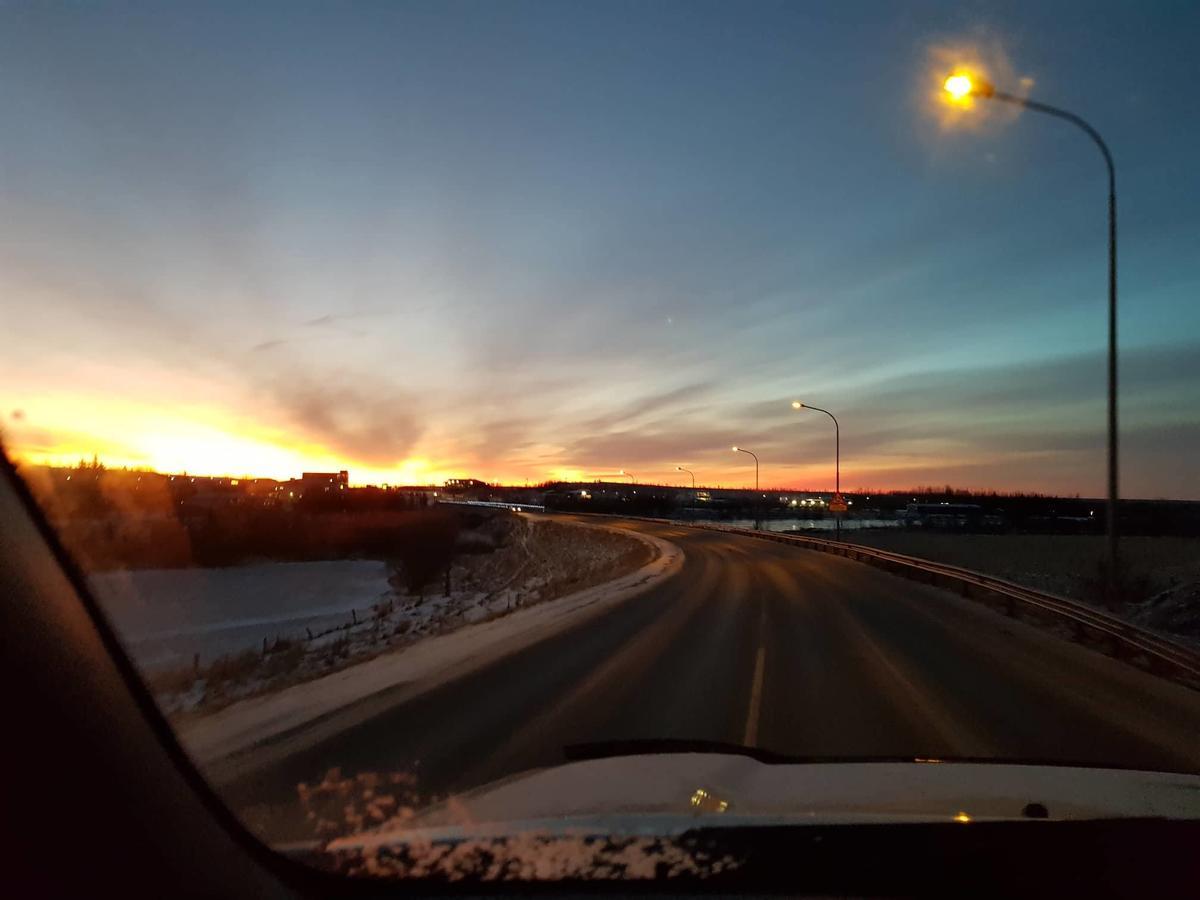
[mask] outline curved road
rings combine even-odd
[[[422,790],[435,794],[468,788],[526,769],[563,762],[563,746],[594,741],[669,738],[730,742],[803,757],[984,757],[1017,760],[1046,760],[1200,772],[1200,695],[952,595],[843,558],[748,537],[637,522],[619,523],[678,543],[687,554],[682,570],[668,581],[580,625],[406,703],[392,707],[261,771],[227,783],[219,789],[233,807],[264,828],[263,809],[295,800],[297,783],[319,781],[325,770],[415,772]],[[295,822],[294,811],[270,819]]]

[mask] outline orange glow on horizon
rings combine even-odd
[[[426,438],[416,452],[390,465],[360,459],[238,413],[199,405],[141,402],[125,397],[86,397],[64,395],[25,398],[26,416],[5,423],[3,439],[7,452],[20,464],[70,466],[97,457],[105,466],[207,476],[291,479],[306,471],[350,471],[351,484],[440,485],[450,478],[476,478],[492,483],[516,486],[556,481],[591,482],[601,473],[618,472],[617,460],[555,460],[559,447],[543,443],[526,459],[486,459],[462,451],[444,439]],[[941,441],[905,441],[891,445],[887,452],[843,462],[842,481],[851,493],[860,487],[878,491],[905,490],[921,484],[943,484],[947,480],[939,470],[963,470],[964,465],[986,472],[1013,460],[1012,454],[963,455]],[[832,491],[834,478],[832,459],[796,464],[773,458],[763,455],[762,480],[764,491]],[[754,482],[746,467],[734,463],[730,451],[710,448],[690,464],[698,488],[750,489]],[[691,487],[691,478],[679,471],[675,460],[627,460],[639,483]],[[948,479],[968,489],[1045,490],[1062,485],[1038,484],[983,484],[962,475]],[[623,481],[611,473],[601,480]]]
[[[142,469],[161,473],[219,477],[291,479],[306,471],[350,471],[351,485],[440,485],[450,478],[471,477],[495,484],[513,487],[555,482],[627,481],[616,475],[596,477],[597,467],[522,467],[462,464],[451,467],[425,458],[408,458],[389,468],[360,464],[317,447],[285,447],[262,440],[197,428],[185,436],[181,432],[155,438],[137,451],[107,449],[103,442],[56,446],[51,450],[30,450],[9,443],[6,448],[12,458],[20,464],[71,467],[95,457],[107,468]],[[928,459],[899,461],[895,457],[862,462],[849,472],[855,486],[877,491],[906,490],[927,481],[941,483],[923,475],[932,465]],[[764,480],[763,491],[833,491],[832,466],[815,463],[800,466],[774,465],[776,476]],[[697,467],[696,487],[742,490],[753,489],[743,468],[714,466]],[[674,466],[645,466],[635,480],[638,484],[690,487],[690,476],[681,475]],[[963,484],[963,488],[985,490],[995,487]],[[842,470],[843,483],[847,483],[848,470]]]
[[[218,409],[182,404],[165,411],[161,403],[140,402],[123,398],[87,398],[54,395],[39,397],[23,405],[36,413],[4,430],[4,445],[14,459],[29,465],[71,466],[94,457],[110,468],[127,468],[207,476],[291,479],[306,471],[336,471],[349,468],[356,484],[440,483],[456,474],[432,464],[427,458],[412,456],[387,467],[351,459],[319,443],[296,438],[288,433]]]

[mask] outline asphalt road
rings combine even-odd
[[[327,770],[415,773],[422,794],[436,795],[477,786],[525,769],[561,763],[566,745],[598,741],[673,738],[742,744],[803,757],[994,758],[1004,760],[1045,760],[1175,771],[1200,771],[1200,693],[1155,677],[936,588],[920,585],[850,560],[754,538],[629,521],[621,525],[664,537],[685,549],[683,570],[663,584],[575,628],[378,715],[267,768],[220,787],[228,802],[279,839],[301,836],[279,823],[296,823],[296,784],[317,782]]]

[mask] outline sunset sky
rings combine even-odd
[[[956,116],[932,97],[949,61],[964,57],[987,66],[1001,85],[1080,112],[1105,135],[1118,162],[1124,495],[1200,499],[1200,108],[1197,3],[572,3],[440,3],[3,4],[0,14],[0,307],[7,343],[0,357],[0,429],[9,452],[26,461],[76,461],[82,456],[161,470],[288,477],[304,470],[350,468],[353,482],[429,482],[460,476],[519,482],[630,471],[640,480],[681,482],[680,464],[709,484],[750,484],[754,471],[735,443],[759,453],[764,485],[831,488],[833,431],[827,417],[790,409],[793,398],[832,409],[841,419],[844,488],[930,484],[1102,494],[1104,484],[1105,200],[1102,159],[1083,135],[1062,122],[983,104]]]

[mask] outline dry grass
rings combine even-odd
[[[538,580],[536,602],[542,602],[616,578],[645,564],[651,559],[652,551],[644,542],[625,534],[544,520],[523,519],[514,521],[514,532],[507,537],[507,547],[495,553],[461,559],[461,568],[455,572],[455,586],[494,593],[507,586]]]

